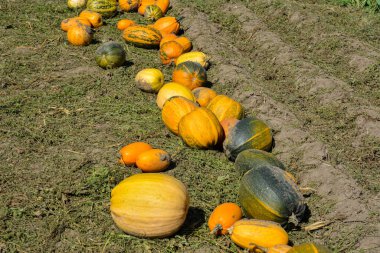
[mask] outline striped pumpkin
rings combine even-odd
[[[192,90],[194,89],[205,85],[207,81],[207,76],[206,71],[199,63],[195,62],[188,61],[180,64],[176,66],[173,72],[172,77],[173,82],[176,82],[181,84],[187,87]]]
[[[103,16],[101,17],[107,18],[111,17],[115,15],[117,10],[117,1],[115,0],[88,0],[87,5],[87,9],[101,14]]]
[[[124,38],[126,42],[130,43],[138,47],[151,48],[158,47],[162,38],[160,32],[154,28],[146,26],[136,25],[135,26],[131,26],[125,29],[123,33],[123,38]]]

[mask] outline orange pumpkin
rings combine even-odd
[[[223,120],[222,119],[221,124],[222,125],[224,132],[225,136],[227,137],[230,131],[239,121],[238,119],[234,118],[228,118]]]
[[[121,156],[120,162],[127,166],[130,166],[135,164],[138,156],[142,153],[144,152],[152,149],[152,146],[144,142],[135,142],[125,146],[121,149],[120,149],[119,153]]]
[[[162,63],[166,65],[167,64],[169,64],[175,61],[175,59],[179,57],[183,52],[183,47],[178,43],[174,41],[169,41],[161,45],[159,52],[159,55]]]
[[[186,53],[184,52],[189,52],[192,48],[192,44],[190,40],[186,37],[184,36],[182,36],[177,38],[173,41],[177,42],[182,45],[184,49],[183,52]]]
[[[102,15],[99,13],[92,11],[88,10],[84,10],[80,13],[79,17],[83,18],[87,18],[90,22],[92,26],[92,27],[97,28],[101,26],[102,26],[103,22],[102,19]]]
[[[91,23],[90,22],[87,18],[75,17],[73,18],[69,18],[62,21],[60,26],[62,30],[67,32],[71,27],[81,25],[85,25],[91,27]]]
[[[141,5],[154,5],[158,6],[161,10],[164,15],[166,13],[168,9],[170,4],[170,0],[141,0]]]
[[[164,104],[163,108],[162,109],[162,119],[167,128],[173,133],[177,135],[178,135],[178,125],[183,116],[184,116],[196,109],[198,106],[192,101],[186,98],[178,96],[174,97],[172,97],[167,100]]]
[[[181,18],[177,18],[169,16],[165,17],[163,17],[157,20],[153,25],[153,27],[160,31],[162,35],[173,33],[176,34],[179,32],[180,28],[180,23]]]
[[[137,24],[132,20],[127,19],[123,19],[119,21],[118,21],[117,25],[117,29],[122,30],[123,30],[129,27],[130,26]]]
[[[119,5],[120,9],[127,12],[132,11],[134,11],[138,9],[140,2],[139,0],[119,0]]]
[[[172,81],[175,82],[179,83],[187,87],[192,90],[194,89],[205,85],[207,81],[207,76],[206,71],[200,64],[195,62],[188,61],[180,64],[176,66],[173,72],[172,77]]]
[[[212,233],[218,235],[222,234],[226,234],[228,233],[227,229],[231,227],[234,223],[242,218],[242,211],[240,207],[234,203],[223,203],[215,208],[213,212],[211,214],[208,221],[208,225],[211,232]]]
[[[278,244],[270,248],[269,249],[267,252],[268,253],[286,253],[291,249],[293,248],[289,246],[284,244]]]
[[[242,119],[242,118],[244,114],[244,110],[241,104],[225,95],[219,95],[210,101],[207,107],[209,109],[215,114],[220,122],[224,120],[224,119],[231,118]]]
[[[211,100],[218,95],[217,94],[214,90],[204,87],[199,87],[192,90],[198,104],[203,107],[206,107]]]
[[[88,26],[82,25],[80,25],[76,26],[70,27],[67,33],[67,38],[70,44],[77,46],[85,46],[90,44],[92,40],[93,37],[93,33],[92,29]]]
[[[171,33],[169,34],[165,34],[162,38],[160,43],[160,47],[166,42],[175,40],[177,37],[178,39],[177,35],[173,34],[175,33]]]
[[[145,10],[147,7],[151,5],[152,4],[141,4],[138,9],[138,13],[143,16],[144,16]]]
[[[151,149],[140,154],[137,158],[136,163],[137,167],[143,171],[144,172],[159,172],[165,170],[170,164],[170,156],[166,151],[159,149]]]

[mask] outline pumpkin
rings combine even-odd
[[[217,94],[214,90],[206,87],[199,87],[192,90],[198,104],[203,107],[206,107],[211,100],[218,95]]]
[[[194,89],[205,85],[207,81],[207,76],[206,71],[200,64],[195,62],[188,61],[177,65],[174,70],[172,76],[172,81],[175,82],[179,83],[187,87],[192,90]]]
[[[172,97],[167,100],[164,104],[163,108],[162,109],[162,119],[166,127],[173,133],[177,135],[178,135],[178,127],[179,123],[183,116],[184,116],[191,112],[197,108],[197,105],[192,101],[186,98],[177,96],[179,97]]]
[[[215,114],[220,122],[228,118],[235,118],[240,120],[243,116],[244,114],[244,110],[241,104],[240,103],[225,95],[218,95],[210,101],[207,107],[209,109]]]
[[[103,44],[99,47],[98,48],[95,53],[95,57],[97,64],[101,67],[105,69],[115,68],[121,66],[125,63],[126,54],[124,49],[123,46],[116,42],[111,41]]]
[[[147,7],[151,5],[152,4],[141,4],[138,9],[138,13],[143,16],[144,16],[145,10]]]
[[[225,153],[230,160],[235,160],[237,155],[244,150],[249,149],[257,149],[266,151],[270,151],[272,147],[272,136],[271,129],[262,121],[256,118],[246,118],[241,120],[230,130],[229,134],[225,140],[223,145]]]
[[[157,20],[163,16],[162,10],[156,5],[150,5],[146,7],[144,13],[144,17],[148,20],[152,21],[156,21]]]
[[[154,28],[160,31],[162,35],[173,33],[176,34],[179,32],[180,28],[180,23],[179,23],[182,18],[178,18],[169,16],[165,17],[163,17],[157,20],[153,25]]]
[[[157,47],[160,43],[161,37],[162,39],[160,32],[152,27],[137,25],[134,26],[131,26],[127,28],[123,31],[123,37],[125,41],[134,45],[138,47],[150,48]]]
[[[290,253],[331,253],[331,251],[324,246],[313,242],[308,242],[310,243],[304,243],[300,245],[295,246],[287,252]]]
[[[183,51],[184,53],[189,52],[192,48],[192,44],[190,40],[188,40],[190,39],[184,36],[179,36],[181,37],[176,38],[174,41],[178,43],[183,47]]]
[[[214,114],[209,110],[201,107],[196,109],[181,118],[178,126],[179,130],[179,134],[184,142],[190,147],[200,149],[217,148],[222,141],[224,136],[222,127]]]
[[[160,47],[159,54],[160,59],[163,64],[169,64],[172,62],[174,62],[177,57],[181,55],[183,51],[183,47],[178,43],[174,41],[169,41],[167,42],[166,42]]]
[[[160,47],[166,42],[175,40],[177,37],[178,39],[177,35],[176,35],[172,33],[168,34],[165,34],[162,38],[160,42]]]
[[[128,12],[137,10],[139,6],[140,1],[138,0],[119,0],[119,6],[122,11]]]
[[[87,3],[87,9],[101,14],[103,16],[101,17],[107,18],[111,17],[115,15],[117,10],[117,1],[115,0],[88,0]]]
[[[141,0],[141,5],[149,6],[150,5],[154,5],[158,6],[161,10],[163,14],[165,14],[169,8],[170,2],[169,0]]]
[[[102,26],[103,22],[102,19],[102,15],[96,12],[88,10],[84,10],[80,13],[79,17],[88,19],[90,22],[92,26],[92,27],[97,28],[101,26]]]
[[[127,19],[123,19],[119,21],[118,21],[117,25],[117,29],[122,30],[122,31],[129,27],[129,26],[136,25],[136,23],[132,20]]]
[[[89,20],[85,18],[77,17],[73,17],[75,18],[70,18],[66,19],[61,22],[60,26],[62,30],[67,32],[70,28],[75,26],[82,25],[83,25],[91,27],[91,24]]]
[[[137,158],[136,162],[136,166],[144,172],[159,172],[165,170],[170,164],[170,156],[166,151],[159,149],[151,149],[149,150],[144,152],[140,154]]]
[[[89,26],[80,25],[76,26],[70,27],[67,33],[67,38],[70,44],[77,46],[85,46],[90,44],[92,40],[93,36],[93,32],[91,28]]]
[[[136,83],[138,88],[143,91],[151,93],[156,93],[160,90],[164,83],[164,77],[163,73],[159,70],[154,68],[147,68],[149,69],[144,69],[138,72],[138,73],[135,78]]]
[[[231,227],[234,223],[242,218],[242,213],[241,209],[237,204],[233,203],[223,203],[215,208],[211,214],[208,221],[208,226],[211,232],[212,233],[218,235],[223,234],[227,234],[227,229]]]
[[[229,230],[232,241],[241,247],[246,249],[255,250],[252,252],[262,252],[261,249],[264,248],[269,248],[274,246],[278,244],[288,244],[288,235],[284,229],[278,224],[274,222],[267,221],[254,219],[243,219],[236,222]]]
[[[123,147],[119,152],[121,158],[120,162],[127,166],[130,166],[135,164],[138,156],[142,153],[144,152],[152,149],[152,146],[147,143],[143,142],[135,142],[130,144]]]
[[[68,7],[73,9],[77,8],[81,8],[85,6],[86,4],[86,0],[68,0],[67,3]]]
[[[225,136],[227,136],[232,128],[239,122],[239,120],[235,118],[227,118],[225,119],[220,122],[223,128]]]
[[[239,198],[242,207],[246,215],[251,218],[268,220],[280,223],[284,226],[288,225],[288,223],[298,224],[302,219],[306,209],[306,205],[304,203],[304,199],[297,185],[291,178],[287,172],[275,166],[263,166],[256,169],[252,169],[245,173],[240,181]]]
[[[275,166],[283,170],[286,168],[281,161],[280,161],[272,154],[265,151],[263,151],[255,149],[247,149],[238,154],[238,155],[235,161],[235,168],[239,175],[242,175],[248,171],[252,169],[256,169],[260,167],[267,166]]]
[[[158,173],[144,173],[133,175],[125,179],[116,186],[111,193],[111,200],[110,209],[112,217],[117,226],[126,233],[136,236],[150,238],[156,237],[161,238],[170,236],[180,229],[185,220],[188,211],[189,203],[189,197],[188,192],[184,184],[175,178],[169,175]]]
[[[268,249],[267,253],[285,253],[289,252],[290,248],[291,249],[293,248],[289,246],[284,244],[280,244],[276,245]]]
[[[165,102],[170,98],[175,96],[179,96],[184,97],[194,102],[195,102],[195,98],[194,96],[188,88],[180,84],[172,82],[166,84],[162,87],[158,93],[157,97],[156,102],[159,108],[162,109]]]
[[[179,57],[178,58],[176,62],[177,65],[187,61],[191,61],[196,62],[200,64],[206,69],[208,68],[209,64],[209,60],[207,55],[202,52],[197,51],[193,51],[193,52],[184,53]]]

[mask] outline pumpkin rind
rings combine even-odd
[[[107,18],[111,17],[115,15],[117,10],[117,1],[115,0],[88,0],[87,3],[87,9],[101,14],[103,16],[101,17]]]
[[[147,143],[143,142],[135,142],[125,146],[120,149],[119,154],[120,154],[122,163],[127,166],[130,166],[135,164],[138,156],[142,153],[144,152],[152,149],[152,146]]]
[[[189,196],[186,188],[183,183],[171,176],[159,173],[145,173],[141,174],[136,174],[125,179],[114,188],[111,193],[111,203],[110,208],[112,217],[117,226],[126,233],[136,236],[150,238],[158,237],[159,238],[170,236],[180,229],[185,220],[188,211],[189,203]]]
[[[274,166],[284,170],[286,169],[285,165],[280,161],[272,154],[265,151],[254,149],[247,149],[238,154],[234,164],[236,171],[241,175],[252,169],[256,169],[260,167],[267,166]]]
[[[214,209],[209,218],[208,222],[208,226],[211,232],[217,235],[223,234],[227,234],[228,233],[227,229],[231,227],[235,222],[241,219],[243,214],[241,209],[237,204],[228,202],[219,205]]]
[[[173,33],[176,34],[179,32],[180,28],[180,22],[179,24],[180,19],[178,18],[167,16],[168,17],[163,17],[157,20],[153,25],[153,27],[160,31],[162,35],[167,34]]]
[[[136,166],[144,172],[157,172],[164,171],[170,164],[170,156],[166,151],[159,149],[151,149],[140,154],[137,158],[136,162]]]
[[[196,98],[197,103],[202,107],[207,107],[208,104],[213,98],[217,96],[217,93],[213,90],[209,88],[205,87],[199,87],[192,90],[193,93]]]
[[[206,71],[200,64],[195,62],[188,61],[177,65],[174,70],[172,76],[172,81],[175,82],[179,83],[187,87],[192,90],[194,89],[205,85],[207,81],[207,76]]]
[[[306,243],[299,245],[295,246],[287,252],[290,253],[333,253],[329,249],[322,245],[316,243],[310,242],[311,243]]]
[[[225,140],[223,145],[225,153],[230,160],[235,160],[237,155],[241,152],[247,149],[257,149],[266,151],[270,151],[272,147],[272,140],[273,138],[271,130],[266,123],[256,118],[246,118],[241,120],[231,129],[229,134]]]
[[[220,122],[228,118],[235,118],[241,120],[244,115],[244,110],[241,104],[240,103],[225,95],[218,95],[210,101],[207,107],[209,109],[215,114]]]
[[[161,88],[164,84],[164,76],[162,72],[158,69],[152,68],[147,68],[149,69],[144,69],[138,72],[138,73],[135,78],[136,83],[138,88],[143,91],[151,93],[157,93]]]
[[[67,33],[67,38],[70,44],[77,46],[85,46],[90,44],[92,40],[93,36],[93,32],[91,28],[88,26],[82,25],[80,25],[76,26],[70,27]]]
[[[275,245],[280,244],[288,244],[288,235],[284,229],[276,223],[268,221],[252,219],[243,219],[236,222],[230,230],[231,236],[232,241],[241,247],[247,249],[254,249],[258,246],[262,248],[269,248]]]
[[[172,97],[179,96],[184,97],[194,102],[195,102],[195,98],[194,96],[188,88],[180,84],[174,82],[170,82],[170,83],[165,84],[160,90],[157,95],[156,103],[161,110],[164,104],[168,99]]]
[[[119,0],[119,5],[120,9],[126,12],[134,11],[137,10],[140,2],[139,0]]]
[[[206,69],[208,68],[209,64],[209,60],[207,55],[202,52],[197,51],[193,51],[193,52],[184,53],[179,57],[178,58],[176,62],[177,65],[187,61],[191,61],[199,63],[203,67]]]
[[[160,43],[161,37],[161,35],[159,31],[151,27],[138,25],[134,25],[136,26],[131,26],[127,28],[123,31],[123,38],[124,38],[126,42],[130,43],[138,47],[151,48],[157,47]]]
[[[144,17],[148,20],[152,21],[156,21],[157,20],[163,16],[162,10],[156,5],[150,5],[146,7],[144,13]]]
[[[79,17],[83,18],[87,18],[91,24],[93,26],[91,27],[97,28],[101,26],[102,26],[103,22],[102,19],[102,15],[96,12],[88,10],[84,10],[80,13]]]
[[[105,43],[99,47],[98,48],[95,53],[96,57],[95,56],[96,61],[101,68],[107,69],[114,68],[122,66],[125,62],[126,54],[124,49],[123,46],[116,42],[111,41]]]
[[[223,139],[224,135],[223,130],[219,122],[214,114],[209,110],[205,108],[200,107],[189,113],[183,117],[179,123],[179,134],[183,140],[189,147],[201,149],[205,149],[214,148],[218,147],[221,143]]]
[[[173,133],[177,135],[178,135],[178,127],[179,123],[183,116],[184,116],[191,112],[197,108],[197,105],[193,102],[186,98],[182,97],[170,97],[165,103],[162,109],[162,119],[166,127]]]
[[[284,226],[288,225],[289,218],[295,216],[300,222],[302,219],[307,206],[304,203],[304,199],[298,187],[292,179],[288,176],[284,170],[273,166],[264,166],[256,169],[252,169],[245,173],[241,179],[240,183],[239,196],[240,203],[247,217],[272,221],[280,223]]]

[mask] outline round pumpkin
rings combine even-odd
[[[102,26],[103,22],[102,19],[102,15],[96,12],[88,10],[84,10],[80,13],[79,17],[88,19],[91,24],[92,27],[97,28],[101,26]]]
[[[166,174],[156,173],[143,173],[133,175],[125,179],[116,186],[111,193],[111,202],[110,209],[112,217],[117,226],[126,233],[134,236],[150,238],[161,238],[170,236],[180,229],[185,220],[188,211],[189,203],[189,196],[186,188],[184,184],[173,177]]]
[[[135,26],[130,26],[126,28],[123,32],[123,37],[125,41],[138,47],[149,48],[151,48],[158,47],[162,38],[160,32],[154,28],[146,26],[138,25],[133,25]]]
[[[143,91],[151,93],[157,93],[161,88],[164,84],[164,77],[163,73],[159,70],[154,68],[147,68],[149,69],[144,69],[138,72],[138,73],[135,78],[136,83],[138,88]]]
[[[85,46],[90,44],[92,40],[93,36],[93,32],[91,28],[89,26],[80,25],[76,26],[70,27],[67,33],[67,38],[70,44],[77,46]]]
[[[192,90],[194,89],[205,85],[207,81],[207,76],[206,71],[200,64],[195,62],[188,61],[177,65],[174,70],[172,76],[172,81],[175,82],[179,83],[187,87]]]
[[[270,151],[272,147],[272,138],[273,140],[271,129],[262,121],[256,118],[246,118],[241,120],[231,129],[229,134],[226,138],[223,145],[225,153],[230,160],[235,160],[237,155],[244,150],[249,149],[257,149],[266,151]]]
[[[179,96],[184,97],[194,102],[195,102],[195,98],[191,91],[186,87],[180,84],[173,82],[171,82],[166,84],[162,87],[158,93],[157,97],[156,102],[159,108],[162,109],[163,106],[166,101],[170,98],[175,96]]]
[[[190,147],[200,149],[217,148],[222,141],[224,136],[223,130],[219,122],[214,114],[209,110],[205,108],[196,108],[196,109],[184,116],[182,118],[178,126],[179,130],[179,134],[184,142]]]
[[[162,119],[166,127],[173,133],[177,135],[178,135],[178,127],[179,123],[183,116],[184,116],[191,112],[197,108],[197,105],[192,101],[186,98],[182,97],[171,97],[165,102],[163,107],[162,110]]]
[[[226,234],[228,233],[227,229],[231,227],[234,223],[242,218],[242,213],[241,209],[237,204],[228,202],[229,203],[224,203],[216,207],[211,214],[208,221],[208,226],[211,232],[212,233],[218,235],[222,234]]]
[[[331,253],[331,251],[327,248],[325,246],[312,242],[308,242],[310,243],[304,243],[300,245],[295,246],[287,252],[290,253]]]
[[[119,152],[121,158],[120,162],[125,165],[128,166],[134,165],[136,162],[137,158],[140,154],[144,152],[152,149],[152,146],[147,143],[143,142],[135,142],[130,144],[123,147]]]
[[[136,166],[144,172],[157,172],[164,171],[170,164],[170,156],[166,151],[159,149],[151,149],[149,150],[144,152],[140,154],[137,158],[136,162]]]
[[[165,34],[162,38],[160,42],[160,47],[166,42],[175,40],[177,37],[178,39],[177,35],[173,34],[175,33],[171,33],[169,34]]]
[[[83,25],[91,27],[91,23],[90,22],[87,18],[75,17],[74,18],[70,18],[66,19],[61,22],[60,26],[62,30],[67,32],[70,28],[76,26]]]
[[[153,25],[153,27],[160,31],[162,35],[173,33],[176,34],[179,32],[180,28],[180,23],[179,23],[182,18],[179,18],[167,16],[168,17],[163,17],[157,20]]]
[[[212,99],[207,106],[207,108],[213,112],[217,117],[220,122],[228,118],[235,118],[241,120],[244,115],[244,110],[241,104],[240,103],[225,95],[218,95]]]
[[[123,46],[116,42],[111,41],[103,44],[99,47],[98,48],[95,53],[95,58],[98,65],[103,68],[106,69],[114,68],[122,66],[125,62],[126,54],[124,49]]]
[[[140,0],[119,0],[119,6],[122,11],[128,12],[137,10],[140,2]]]
[[[118,21],[117,25],[117,29],[118,29],[122,31],[129,27],[133,25],[137,25],[136,24],[133,20],[127,19],[123,19],[119,21]]]
[[[192,48],[192,42],[189,40],[190,39],[184,36],[179,36],[181,37],[176,38],[174,41],[178,43],[183,47],[183,51],[184,53],[189,52]]]
[[[178,43],[174,41],[169,41],[162,44],[159,51],[159,56],[163,64],[169,64],[173,62],[181,55],[183,51],[183,47]]]
[[[191,61],[199,63],[203,67],[206,69],[208,68],[209,64],[209,59],[207,55],[202,52],[196,51],[192,51],[194,52],[190,52],[182,54],[181,56],[177,58],[176,63],[177,65],[182,63],[184,62]],[[180,36],[179,38],[181,38]]]
[[[244,219],[237,221],[229,230],[232,241],[241,247],[246,249],[255,250],[252,252],[262,252],[261,249],[264,248],[269,248],[274,246],[278,244],[288,244],[288,235],[286,231],[277,223],[263,220],[251,219]]]
[[[267,253],[285,253],[289,252],[290,249],[292,249],[292,247],[284,244],[280,244],[276,245],[268,249]]]
[[[86,0],[68,0],[67,3],[68,7],[73,9],[80,8],[84,7],[86,4]]]
[[[287,172],[275,166],[263,166],[256,169],[252,169],[245,173],[242,178],[240,183],[239,198],[241,205],[247,217],[272,221],[280,223],[285,226],[290,222],[297,223],[301,221],[306,210],[306,206],[304,203],[304,199],[298,187],[293,180],[289,177]]]
[[[223,128],[225,136],[229,135],[230,130],[237,124],[240,120],[239,120],[235,118],[227,118],[225,119],[220,122]]]
[[[115,0],[88,0],[87,3],[87,9],[101,14],[103,16],[101,17],[107,18],[111,17],[115,15],[117,10],[117,1]]]
[[[286,168],[282,162],[277,159],[274,155],[265,151],[254,149],[247,149],[238,154],[234,164],[235,166],[236,171],[241,175],[252,169],[256,169],[260,167],[269,166],[274,166],[279,168],[283,170],[287,169]]]
[[[215,97],[217,96],[217,93],[213,90],[209,88],[205,87],[199,87],[192,90],[193,93],[196,98],[197,103],[201,106],[203,107],[207,107],[208,103]]]
[[[157,20],[163,16],[162,10],[156,5],[150,5],[146,7],[144,13],[144,17],[148,20],[152,21],[156,21]]]

